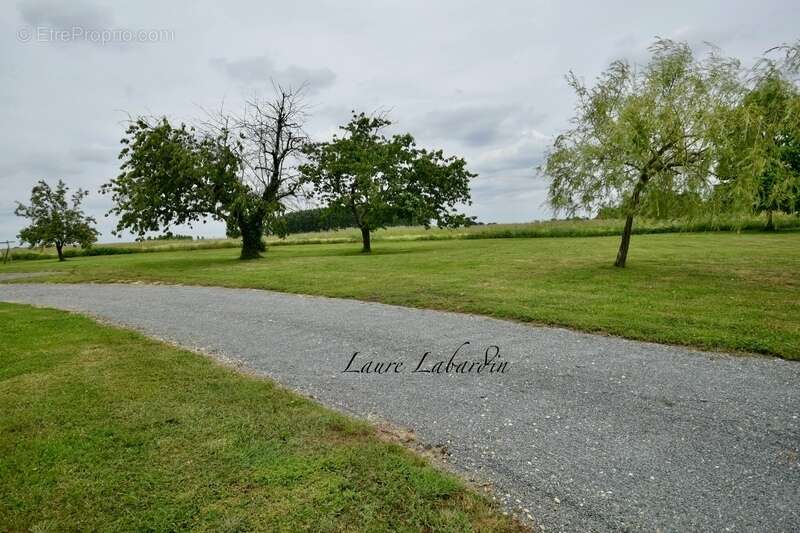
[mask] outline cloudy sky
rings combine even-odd
[[[655,35],[684,40],[699,48],[707,41],[748,62],[768,48],[798,38],[796,0],[728,1],[676,0],[670,2],[497,0],[493,2],[465,0],[328,1],[280,2],[263,1],[171,1],[107,2],[87,0],[24,0],[3,2],[0,12],[0,73],[0,114],[3,126],[0,141],[0,240],[14,239],[23,222],[12,214],[16,200],[26,201],[35,180],[63,178],[70,186],[91,189],[86,209],[97,217],[107,241],[115,220],[103,217],[111,202],[95,190],[117,173],[119,141],[128,115],[151,114],[189,121],[222,103],[233,109],[246,97],[269,90],[271,79],[286,84],[308,83],[312,116],[307,128],[312,137],[324,140],[348,119],[350,110],[387,111],[400,130],[412,132],[422,146],[437,147],[464,157],[479,176],[472,185],[474,203],[466,211],[484,221],[510,222],[549,218],[552,214],[544,204],[546,182],[534,172],[553,136],[567,126],[575,100],[563,78],[570,68],[589,82],[614,58],[643,62]],[[225,229],[217,223],[195,228],[194,235],[220,236]]]

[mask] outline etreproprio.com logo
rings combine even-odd
[[[87,42],[95,44],[163,42],[174,40],[174,30],[168,29],[136,29],[114,28],[87,28],[76,26],[69,28],[56,28],[44,26],[28,27],[20,27],[17,33],[17,40],[24,43],[31,42]]]

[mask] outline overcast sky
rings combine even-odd
[[[307,129],[315,139],[325,139],[349,118],[350,110],[387,111],[399,129],[412,133],[421,145],[463,156],[479,176],[472,184],[473,205],[466,210],[483,221],[518,222],[552,217],[544,203],[546,182],[534,172],[553,136],[568,125],[575,99],[563,79],[569,69],[591,82],[612,59],[647,60],[647,47],[657,35],[688,41],[697,48],[707,41],[748,62],[770,47],[799,38],[797,0],[727,1],[675,0],[668,2],[603,1],[599,2],[428,0],[366,1],[242,2],[171,1],[105,2],[85,0],[4,1],[0,10],[0,72],[0,111],[3,127],[0,142],[0,240],[14,239],[23,222],[12,214],[16,200],[27,202],[33,183],[42,178],[92,190],[86,209],[97,218],[106,241],[115,219],[104,217],[111,200],[97,193],[98,186],[117,174],[119,142],[128,114],[164,115],[187,122],[201,114],[200,108],[236,107],[243,97],[268,91],[271,79],[287,84],[308,83],[312,115]],[[222,236],[222,224],[209,224],[192,230],[193,235]],[[165,30],[140,35],[141,30]]]

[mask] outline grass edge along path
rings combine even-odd
[[[399,445],[381,441],[372,426],[334,412],[265,379],[241,374],[204,356],[158,342],[133,331],[96,323],[88,317],[56,310],[0,302],[0,478],[0,530],[69,531],[192,530],[209,531],[352,531],[385,530],[408,531],[524,531],[522,527],[449,473],[441,472]]]

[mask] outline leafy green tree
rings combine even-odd
[[[766,213],[767,218],[766,229],[774,230],[773,212],[800,213],[800,91],[792,77],[798,70],[791,62],[793,56],[791,46],[786,52],[786,60],[778,61],[765,56],[756,66],[752,77],[753,87],[744,98],[738,110],[739,116],[729,133],[731,150],[721,166],[722,182],[719,189],[724,202],[736,193],[730,189],[738,182],[750,183],[758,191],[751,206],[756,213]]]
[[[214,115],[200,127],[174,126],[165,118],[154,122],[141,117],[131,123],[123,140],[121,174],[103,186],[102,191],[113,195],[114,206],[110,213],[119,216],[117,232],[128,229],[140,235],[176,224],[192,224],[210,217],[227,222],[228,235],[242,238],[241,259],[258,258],[265,249],[263,236],[284,209],[284,201],[300,192],[300,180],[295,171],[296,161],[306,141],[302,128],[304,116],[299,93],[277,87],[276,97],[271,101],[250,100],[241,116]]]
[[[45,246],[53,245],[56,249],[59,261],[64,261],[63,246],[77,244],[85,248],[90,247],[97,240],[98,232],[92,225],[96,223],[95,219],[84,214],[80,206],[83,200],[89,193],[79,188],[71,197],[71,205],[67,198],[68,188],[61,179],[53,190],[44,180],[41,180],[33,187],[29,206],[17,202],[16,215],[30,219],[31,224],[20,231],[18,238],[32,247],[40,245]]]
[[[644,68],[637,69],[625,61],[615,61],[600,77],[594,87],[588,88],[571,72],[568,81],[579,97],[573,128],[557,137],[544,165],[543,172],[551,178],[548,199],[553,208],[573,215],[579,210],[593,210],[607,206],[619,206],[626,220],[615,266],[625,267],[634,219],[644,204],[669,206],[679,196],[682,208],[709,209],[707,201],[714,189],[715,173],[721,153],[727,150],[726,126],[742,96],[739,64],[713,53],[701,61],[696,60],[688,44],[661,39],[651,45],[652,58]]]
[[[470,202],[469,180],[476,175],[469,172],[463,159],[454,157],[445,157],[441,151],[430,151],[416,147],[413,137],[409,134],[397,135],[387,138],[381,131],[391,123],[386,118],[353,113],[352,121],[340,128],[344,133],[329,142],[308,144],[305,152],[309,162],[299,167],[305,180],[312,185],[315,193],[331,209],[348,209],[362,232],[363,252],[371,252],[371,231],[385,227],[398,217],[406,217],[417,220],[427,227],[434,219],[441,227],[463,225],[468,219],[456,211],[457,204]]]
[[[773,212],[778,211],[793,213],[800,211],[800,91],[790,82],[776,72],[762,80],[745,98],[744,105],[752,108],[749,112],[749,117],[757,117],[757,126],[751,126],[750,131],[761,137],[764,142],[763,171],[760,176],[758,192],[754,211],[767,213],[766,229],[774,231]]]

